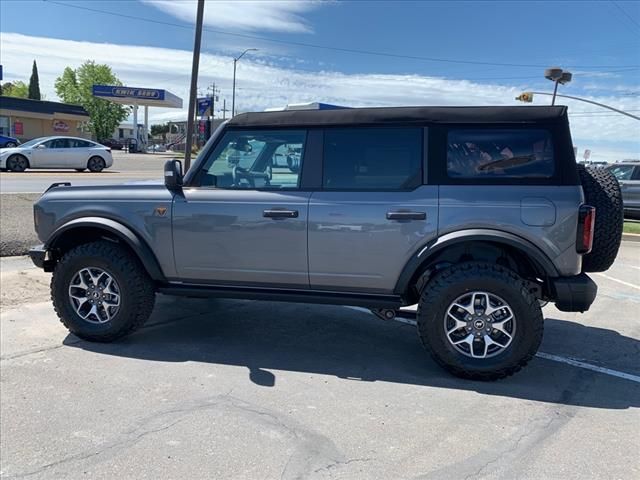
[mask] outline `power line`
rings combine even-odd
[[[275,39],[255,35],[243,34],[208,28],[204,28],[205,31],[217,34],[290,45],[308,48],[312,48],[356,54],[413,60],[458,64],[527,68],[547,68],[549,65],[533,64],[524,64],[462,60],[442,58],[407,55],[369,50],[355,49],[316,44]],[[93,12],[168,26],[172,26],[192,30],[191,26],[130,15],[92,8],[78,5],[74,5],[52,0],[42,0],[52,4]],[[567,68],[593,68],[597,69],[606,68],[640,68],[640,65],[568,65]]]
[[[640,23],[639,23],[625,10],[614,0],[610,0],[613,5],[621,12],[625,15],[627,19],[629,19],[640,31]]]

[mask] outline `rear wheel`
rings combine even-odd
[[[102,171],[106,166],[104,159],[98,156],[95,156],[90,158],[88,162],[87,167],[91,172],[97,173]]]
[[[14,172],[23,172],[29,167],[29,163],[26,157],[22,155],[13,155],[7,159],[7,169]]]
[[[618,181],[611,171],[607,169],[601,169],[586,168],[582,165],[577,165],[582,185],[586,203],[596,208],[593,246],[591,252],[583,257],[582,266],[583,272],[599,272],[606,271],[614,263],[622,239],[623,221],[623,208],[621,191]]]
[[[51,293],[55,311],[63,324],[75,335],[88,341],[110,342],[129,334],[144,324],[153,309],[155,293],[152,281],[136,257],[120,245],[105,241],[99,241],[78,246],[67,252],[56,266],[51,280]]]
[[[480,380],[496,380],[513,374],[527,364],[536,352],[541,342],[543,330],[543,317],[537,298],[528,291],[522,279],[512,271],[494,264],[468,262],[452,266],[440,273],[427,284],[421,295],[417,312],[418,331],[424,346],[438,364],[459,377]]]

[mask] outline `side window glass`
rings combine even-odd
[[[324,130],[323,188],[330,190],[410,190],[420,185],[422,177],[422,128],[338,128]]]
[[[69,145],[69,141],[66,139],[60,138],[62,139],[54,139],[49,142],[47,142],[47,148],[60,149],[66,148],[70,148]]]
[[[70,148],[87,148],[92,146],[93,145],[89,142],[82,140],[71,139],[69,140]]]
[[[545,130],[525,129],[456,129],[448,131],[447,152],[447,173],[449,177],[465,179],[500,178],[548,178],[554,175],[554,163],[553,146],[550,133]]]
[[[633,177],[632,175],[632,180],[640,180],[640,167],[638,166],[636,166],[634,172]]]
[[[634,169],[634,166],[630,165],[621,165],[619,166],[615,166],[609,167],[614,176],[619,180],[631,180]]]
[[[306,131],[296,130],[266,131],[257,130],[253,131],[228,131],[206,160],[200,175],[200,186],[235,189],[294,189],[299,187],[299,177],[302,164],[306,135]]]

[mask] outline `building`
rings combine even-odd
[[[90,117],[84,108],[80,106],[55,102],[0,96],[0,134],[14,137],[23,142],[36,138],[45,136],[64,135],[79,137],[90,139],[91,135],[86,125]]]
[[[136,138],[134,131],[134,127],[133,123],[125,123],[127,122],[119,124],[112,134],[111,138],[120,142],[124,144],[128,144],[130,140]],[[138,126],[138,133],[137,138],[144,143],[146,138],[144,125],[139,123]]]

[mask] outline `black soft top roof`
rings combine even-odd
[[[567,119],[567,106],[483,106],[481,107],[389,107],[367,108],[350,108],[330,110],[299,110],[268,112],[256,112],[240,114],[229,120],[228,125],[239,127],[322,126],[335,125],[417,124],[432,123],[463,123],[480,124],[503,123],[553,123]]]

